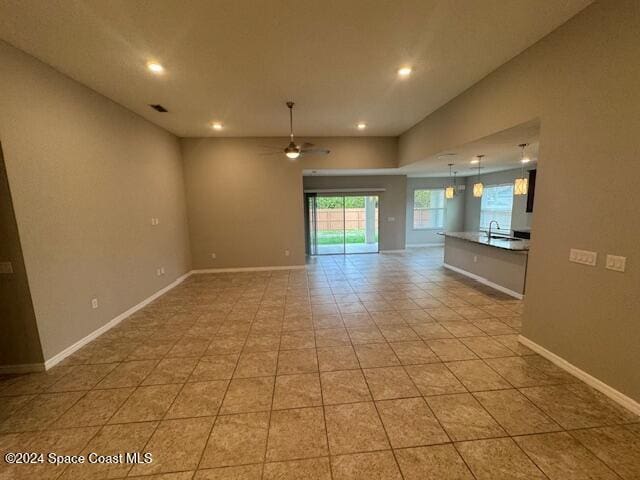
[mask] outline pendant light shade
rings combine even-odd
[[[453,179],[453,184],[451,184],[445,188],[445,198],[448,199],[453,199],[455,195],[456,191],[455,184],[455,176]],[[452,166],[455,165],[451,163],[449,164],[448,164],[450,171],[450,178],[452,175]]]
[[[525,156],[525,149],[528,144],[520,144],[519,146],[522,150],[521,158],[522,170],[521,177],[515,179],[514,184],[514,195],[527,195],[528,191],[528,180],[525,175],[524,165],[529,161]]]
[[[478,162],[478,174],[477,181],[473,186],[473,196],[478,198],[482,197],[484,188],[483,184],[480,180],[480,176],[481,162],[484,155],[479,155],[477,156]]]
[[[445,190],[445,195],[446,199],[453,199],[455,194],[455,190],[453,186],[447,186]]]
[[[528,192],[528,179],[523,177],[524,178],[517,178],[515,179],[514,188],[514,195],[526,195]]]

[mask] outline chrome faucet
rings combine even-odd
[[[495,223],[498,230],[500,229],[499,223],[495,220],[491,220],[489,224],[489,229],[487,234],[488,238],[489,241],[491,238],[492,224]]]

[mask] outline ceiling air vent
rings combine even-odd
[[[166,108],[159,104],[151,104],[150,107],[159,112],[164,113],[168,112],[168,110]]]

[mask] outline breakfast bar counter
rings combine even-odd
[[[499,235],[489,235],[484,232],[447,232],[442,234],[445,238],[444,266],[449,269],[465,275],[493,288],[516,298],[524,298],[529,245],[529,240],[521,239]]]

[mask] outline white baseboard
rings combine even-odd
[[[385,254],[383,253],[402,253],[406,251],[406,249],[392,249],[388,250],[381,250],[377,253]]]
[[[588,385],[599,391],[617,403],[634,413],[640,416],[640,403],[613,388],[550,351],[529,339],[519,334],[518,341],[524,345],[572,375],[583,381]]]
[[[436,243],[438,242],[431,242],[433,243],[428,243],[410,244],[406,244],[406,248],[410,248],[429,247],[442,247],[444,246],[444,242]]]
[[[306,268],[306,264],[289,266],[250,267],[232,268],[206,269],[192,270],[181,276],[173,282],[111,320],[107,323],[52,357],[48,359],[42,364],[34,364],[12,365],[0,366],[0,373],[27,373],[47,370],[53,367],[72,354],[93,340],[97,338],[127,318],[170,290],[174,288],[190,276],[194,274],[211,273],[236,272],[262,271],[277,270],[300,270]]]
[[[144,307],[162,295],[175,287],[181,283],[193,273],[189,272],[177,278],[174,282],[173,282],[155,293],[141,302],[114,318],[107,323],[75,343],[44,362],[44,369],[47,370],[51,368],[79,349],[109,330],[131,315]]]
[[[524,295],[515,291],[511,290],[492,282],[485,278],[467,271],[443,262],[444,267],[453,271],[461,274],[467,277],[475,280],[482,284],[483,284],[508,295],[518,299],[523,299]]]
[[[38,372],[44,371],[45,367],[43,363],[36,363],[32,364],[27,364],[5,365],[0,365],[0,374],[20,374]]]
[[[222,273],[233,272],[249,272],[253,271],[290,270],[298,270],[306,268],[306,265],[293,265],[291,266],[277,266],[255,267],[222,268],[197,269],[190,272],[190,274]]]

